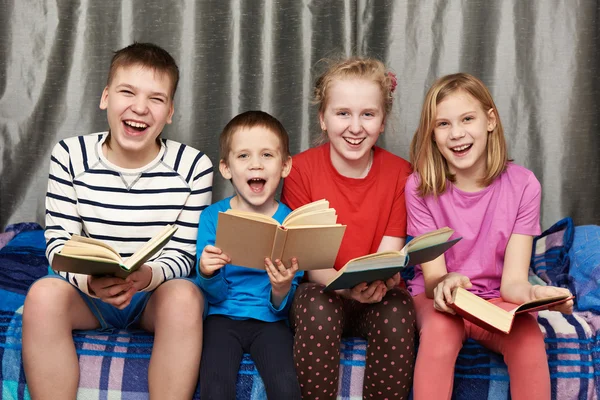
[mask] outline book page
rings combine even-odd
[[[508,312],[515,314],[525,312],[529,312],[542,310],[552,306],[560,304],[574,298],[574,296],[564,295],[560,295],[541,299],[539,299],[524,303],[513,309]]]
[[[105,260],[111,260],[119,263],[123,263],[121,257],[105,247],[97,245],[92,243],[88,243],[70,240],[66,242],[60,252],[61,254],[65,255],[82,256],[86,256],[94,258],[99,258]]]
[[[335,225],[337,222],[336,210],[329,208],[327,209],[311,211],[292,216],[285,219],[282,225],[287,227],[305,225]]]
[[[359,271],[367,269],[371,269],[391,267],[401,267],[405,265],[406,261],[406,256],[398,251],[388,251],[384,252],[375,253],[353,259],[349,261],[340,271],[349,272]]]
[[[139,249],[135,252],[123,263],[125,267],[129,269],[139,263],[141,259],[145,258],[148,259],[167,243],[177,229],[177,227],[170,225],[166,225],[160,232],[146,243]],[[166,237],[169,239],[165,241]],[[162,244],[159,246],[157,245]]]
[[[106,248],[114,254],[120,257],[119,252],[106,243],[102,241],[95,239],[75,234],[71,238],[67,243],[72,242],[86,243],[89,244]]]
[[[329,209],[329,203],[326,199],[321,199],[304,205],[292,211],[283,221],[282,225],[287,225],[288,221],[301,214],[315,211]]]
[[[406,252],[416,251],[421,249],[445,242],[451,237],[454,232],[455,231],[447,227],[445,227],[434,231],[423,234],[414,238],[405,246]]]

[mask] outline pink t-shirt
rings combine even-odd
[[[501,297],[499,292],[503,268],[505,251],[511,234],[537,235],[541,234],[540,221],[541,185],[532,172],[523,167],[510,163],[506,171],[489,186],[478,192],[469,193],[459,190],[450,183],[445,193],[438,197],[430,196],[423,198],[419,197],[416,189],[418,185],[418,177],[415,173],[408,178],[405,190],[406,206],[408,215],[407,226],[407,235],[416,236],[446,226],[455,230],[454,237],[462,236],[462,240],[445,253],[447,272],[459,272],[469,277],[473,285],[470,291],[484,298],[492,298]],[[409,290],[413,296],[425,291],[421,267],[416,265],[414,278],[408,282]]]

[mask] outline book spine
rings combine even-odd
[[[273,247],[271,253],[271,261],[274,262],[278,259],[284,262],[281,258],[282,258],[287,238],[287,230],[283,227],[279,226],[276,231],[275,236],[273,243]]]

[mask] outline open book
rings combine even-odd
[[[290,268],[291,258],[296,257],[301,270],[306,270],[331,268],[334,264],[345,230],[345,225],[338,224],[336,211],[329,207],[329,202],[325,200],[319,200],[298,208],[290,213],[281,224],[271,217],[262,214],[232,209],[219,213],[215,245],[231,258],[231,264],[241,266],[259,269],[264,269],[264,261],[267,256],[273,260],[279,259],[286,267]]]
[[[416,265],[433,260],[438,257],[462,238],[449,239],[455,231],[447,227],[440,229],[415,237],[399,251],[392,251],[380,252],[353,259],[347,262],[327,284],[325,290],[333,290],[351,288],[360,283],[365,282],[369,283],[378,280],[386,281],[406,266]]]
[[[453,292],[453,303],[448,305],[459,315],[465,319],[490,331],[509,333],[513,325],[514,319],[516,315],[523,313],[543,310],[555,305],[563,303],[574,298],[574,296],[566,295],[555,296],[526,302],[511,310],[507,311],[465,289],[458,287]]]
[[[138,250],[128,258],[123,260],[117,251],[107,244],[99,240],[78,235],[73,235],[64,245],[60,252],[54,255],[52,263],[52,270],[98,276],[112,275],[123,278],[136,270],[167,244],[177,229],[177,226],[167,225],[164,229],[147,242]]]

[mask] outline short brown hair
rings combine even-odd
[[[226,162],[231,150],[231,141],[234,134],[241,129],[250,129],[256,127],[261,127],[267,129],[276,134],[280,141],[281,153],[284,160],[290,157],[289,142],[289,137],[287,131],[278,119],[263,111],[246,111],[236,116],[228,122],[220,135],[220,160]]]
[[[116,73],[119,68],[138,65],[151,69],[157,72],[168,76],[172,84],[170,96],[173,100],[178,84],[179,78],[179,69],[173,57],[165,50],[157,45],[150,43],[142,43],[134,42],[134,43],[115,52],[112,58],[109,72],[107,80],[107,86],[109,86]]]
[[[464,91],[478,101],[485,112],[491,109],[496,118],[496,127],[488,134],[487,147],[486,174],[481,180],[481,184],[488,186],[500,175],[505,171],[508,161],[507,147],[503,129],[497,109],[490,92],[482,81],[468,73],[456,73],[458,74],[447,75],[437,80],[427,92],[423,105],[419,124],[410,145],[410,158],[414,171],[418,173],[420,180],[418,191],[421,196],[432,194],[436,196],[445,192],[447,180],[454,183],[455,177],[449,170],[447,162],[434,143],[433,138],[437,109],[437,105],[448,96],[459,91]]]

